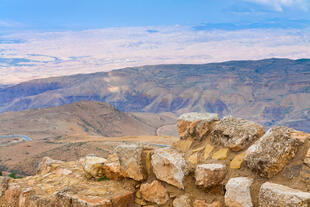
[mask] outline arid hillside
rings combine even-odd
[[[283,125],[310,132],[310,59],[295,60],[283,59],[268,59],[255,61],[236,61],[198,65],[159,65],[127,68],[110,72],[68,76],[35,80],[0,89],[0,112],[17,111],[33,108],[56,106],[86,100],[95,100],[109,103],[121,111],[134,112],[150,112],[154,113],[165,112],[172,112],[178,115],[187,112],[215,112],[221,116],[232,115],[256,121],[268,128],[274,125]]]
[[[141,142],[167,145],[178,138],[168,137],[164,135],[177,136],[176,123],[176,116],[171,113],[164,113],[156,114],[139,112],[137,113],[129,113],[118,111],[109,104],[98,102],[84,101],[82,102],[55,107],[40,109],[34,109],[18,112],[7,112],[0,115],[0,171],[1,170],[18,172],[20,175],[31,174],[35,173],[37,165],[44,156],[49,156],[55,159],[66,160],[73,160],[86,155],[92,152],[106,155],[118,142]],[[17,136],[25,136],[32,140],[25,141]],[[9,135],[13,136],[8,138],[1,137]]]
[[[165,114],[137,113],[136,115],[119,111],[107,103],[87,101],[64,105],[63,106],[30,110],[18,112],[8,112],[0,115],[0,135],[25,135],[35,139],[41,139],[45,138],[66,135],[77,136],[89,135],[110,137],[140,135],[156,135],[157,128],[167,124],[176,123],[176,116],[172,114]]]

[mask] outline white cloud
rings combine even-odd
[[[308,4],[307,0],[246,0],[244,1],[252,2],[260,4],[269,6],[273,8],[278,11],[284,11],[282,10],[286,7],[294,7],[299,8],[304,10],[308,10]]]
[[[175,63],[194,64],[246,59],[261,59],[274,57],[295,59],[302,58],[310,58],[310,31],[293,29],[289,30],[277,29],[263,29],[232,31],[196,31],[186,27],[151,27],[159,32],[151,33],[147,32],[148,27],[132,27],[130,28],[111,28],[71,32],[27,33],[17,33],[6,37],[2,36],[2,39],[21,39],[26,41],[15,44],[1,44],[2,51],[1,58],[24,58],[32,61],[15,65],[9,64],[3,67],[0,61],[0,84],[18,82],[38,78],[104,71],[127,67],[154,64],[171,64]],[[111,92],[118,89],[110,88]]]

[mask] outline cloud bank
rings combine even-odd
[[[37,78],[104,71],[108,71],[125,67],[155,64],[198,64],[233,60],[256,59],[273,58],[271,57],[297,59],[310,57],[310,32],[306,29],[250,29],[229,31],[219,30],[194,30],[189,27],[173,26],[175,27],[143,27],[113,28],[83,31],[20,33],[13,34],[0,37],[0,84],[19,82]]]

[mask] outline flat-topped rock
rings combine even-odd
[[[214,122],[219,120],[219,116],[217,114],[211,113],[198,113],[192,112],[194,113],[188,113],[181,115],[178,119],[177,125],[178,127],[178,131],[181,139],[193,138],[194,139],[199,141],[203,139],[212,131],[211,124]]]
[[[226,116],[217,124],[214,128],[211,135],[211,139],[214,143],[221,144],[224,146],[229,148],[234,151],[239,151],[244,149],[251,145],[252,143],[264,134],[264,127],[252,121],[247,120],[230,116]]]
[[[241,177],[237,177],[235,178],[231,178],[227,183],[225,187],[226,188],[225,199],[225,205],[228,207],[251,207],[253,206],[251,196],[250,188],[253,182],[253,178]]]
[[[261,186],[259,194],[259,203],[260,207],[292,207],[309,207],[310,205],[310,193],[306,192],[304,192],[281,185],[268,182],[266,182]]]
[[[300,141],[292,136],[295,130],[285,127],[273,127],[268,130],[264,136],[259,139],[256,143],[249,147],[246,153],[245,160],[248,167],[262,176],[270,178],[282,171],[291,159],[293,159],[298,150],[298,146],[300,145]]]
[[[226,166],[222,164],[200,164],[202,165],[197,165],[195,172],[195,180],[196,180],[195,184],[202,187],[207,188],[215,186],[221,183],[225,177],[227,172]]]
[[[184,189],[183,180],[184,176],[188,173],[188,169],[186,163],[186,162],[182,154],[173,149],[169,148],[161,148],[163,149],[158,149],[154,151],[154,153],[151,158],[151,162],[154,174],[155,174],[156,178],[163,181],[167,183],[175,186],[181,189]]]
[[[202,113],[192,112],[190,113],[186,113],[179,116],[178,120],[182,120],[191,122],[196,121],[205,121],[209,122],[218,121],[219,119],[219,118],[218,114],[214,113]]]

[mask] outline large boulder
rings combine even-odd
[[[239,151],[244,149],[248,147],[252,143],[264,134],[264,127],[254,122],[243,119],[230,116],[227,116],[222,119],[214,128],[212,132],[211,139],[214,143],[221,144],[224,146],[229,148],[234,151]]]
[[[151,183],[146,183],[141,185],[140,189],[143,199],[158,204],[164,204],[169,200],[169,196],[164,186],[162,186],[160,182],[156,180]]]
[[[184,189],[183,180],[184,176],[188,173],[188,171],[185,159],[184,159],[182,154],[173,149],[169,148],[162,148],[154,151],[154,154],[152,155],[151,162],[154,174],[155,174],[156,178],[174,186],[178,187],[180,189]]]
[[[235,178],[231,178],[227,183],[225,187],[226,187],[225,200],[225,205],[228,207],[251,207],[253,206],[251,197],[250,188],[253,182],[253,178],[241,177],[237,177]]]
[[[248,167],[254,171],[259,173],[261,176],[270,178],[279,173],[288,163],[294,157],[297,152],[300,141],[293,136],[295,131],[295,130],[285,127],[273,127],[268,130],[266,134],[262,137],[254,144],[250,147],[248,149],[245,157],[245,161]]]
[[[114,151],[118,156],[120,161],[121,169],[126,175],[126,177],[131,178],[138,181],[142,181],[146,176],[143,168],[142,155],[143,151],[143,147],[137,144],[122,144],[117,147]]]
[[[226,175],[227,171],[226,166],[222,164],[200,164],[202,165],[197,165],[195,172],[195,180],[196,180],[195,184],[202,187],[207,188],[215,186],[221,183],[224,179]]]
[[[182,115],[178,118],[177,125],[179,134],[181,139],[186,139],[190,137],[194,139],[199,141],[206,137],[211,131],[212,129],[211,124],[214,122],[219,120],[219,116],[217,114],[211,113],[198,113],[192,112],[194,113],[187,113]]]
[[[310,193],[306,192],[304,192],[281,185],[268,182],[266,182],[261,186],[259,194],[259,203],[260,207],[292,207],[309,207],[310,205]]]

